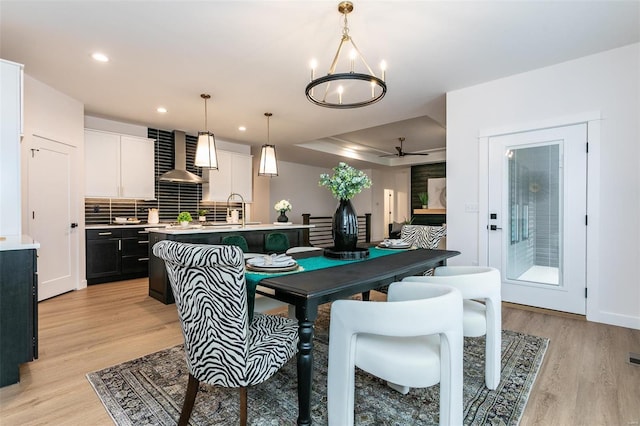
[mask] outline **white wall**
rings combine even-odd
[[[303,213],[309,213],[313,216],[332,216],[338,206],[338,202],[327,188],[318,186],[320,174],[325,173],[333,174],[331,169],[316,167],[294,163],[278,161],[279,176],[269,180],[268,219],[263,221],[274,222],[278,214],[273,207],[279,200],[286,199],[291,202],[293,209],[287,216],[295,223],[301,223]],[[364,190],[352,198],[352,203],[358,215],[372,213],[371,237],[373,241],[381,240],[385,236],[387,231],[384,227],[384,189],[391,189],[406,192],[410,185],[410,169],[404,168],[386,171],[362,169],[372,179],[372,187]],[[259,210],[265,208],[264,204],[254,202],[254,219]],[[269,178],[254,178],[254,201],[256,201],[256,179],[267,179]],[[407,211],[408,206],[396,207],[396,211]]]
[[[589,155],[590,218],[588,232],[589,250],[587,316],[589,320],[640,329],[640,158],[640,43],[448,93],[447,94],[447,193],[448,247],[460,251],[461,255],[451,260],[451,264],[482,264],[485,260],[479,258],[479,242],[486,230],[481,229],[485,212],[475,213],[465,212],[465,204],[482,203],[480,199],[479,164],[486,159],[480,157],[478,140],[484,130],[548,122],[582,114],[597,112],[601,114],[599,146],[594,146]]]
[[[268,202],[269,222],[274,222],[279,214],[274,208],[275,203],[282,199],[287,199],[292,205],[292,211],[286,215],[295,223],[302,223],[302,213],[308,213],[314,216],[331,216],[336,208],[338,203],[327,189],[318,185],[320,173],[330,173],[328,169],[288,162],[278,161],[278,176],[269,179],[270,193]],[[358,214],[369,213],[369,206],[357,204],[357,200],[362,193],[354,197],[353,204]]]

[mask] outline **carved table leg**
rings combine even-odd
[[[311,416],[311,401],[313,374],[313,341],[314,331],[313,326],[314,322],[305,315],[304,308],[296,307],[296,316],[299,322],[299,339],[297,359],[298,392],[299,414],[297,421],[297,425],[311,425],[312,421]]]

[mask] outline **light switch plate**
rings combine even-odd
[[[470,213],[477,213],[479,210],[478,203],[465,203],[465,212]]]

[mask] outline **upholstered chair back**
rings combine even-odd
[[[165,240],[155,244],[152,249],[154,255],[164,260],[183,332],[189,377],[183,407],[178,422],[179,426],[187,426],[193,409],[200,382],[232,388],[240,388],[240,425],[245,426],[247,422],[247,387],[261,383],[274,375],[297,351],[298,327],[296,322],[282,316],[255,314],[250,324],[248,319],[246,281],[244,274],[244,254],[238,245],[197,245]]]
[[[265,239],[264,248],[266,253],[283,253],[290,248],[290,244],[288,236],[284,233],[276,232],[265,234]]]
[[[437,249],[440,241],[446,234],[446,226],[411,225],[403,225],[401,232],[401,239],[419,248],[432,249]]]
[[[210,246],[181,244],[171,241],[162,241],[153,246],[153,253],[165,261],[184,336],[188,367],[191,373],[197,378],[210,384],[228,387],[246,386],[248,347],[248,324],[246,286],[244,276],[244,260],[242,250],[236,246]]]
[[[226,245],[232,245],[240,247],[242,251],[246,253],[249,252],[248,244],[246,240],[243,236],[239,235],[228,235],[230,236],[226,236],[222,239],[221,244]]]

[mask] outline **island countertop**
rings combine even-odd
[[[312,228],[316,225],[290,224],[281,225],[271,224],[248,224],[244,227],[240,224],[218,224],[209,226],[195,225],[190,225],[186,227],[176,226],[169,227],[158,229],[149,229],[150,232],[169,235],[188,235],[214,233],[231,232],[275,231],[277,230],[282,231],[296,229],[305,229]]]
[[[187,243],[216,245],[222,244],[224,239],[231,234],[242,236],[246,241],[250,253],[268,253],[265,243],[270,233],[280,233],[285,235],[289,243],[289,247],[303,246],[308,245],[309,230],[316,226],[290,223],[280,225],[267,223],[261,224],[248,224],[244,227],[240,224],[230,224],[219,222],[207,226],[197,227],[192,226],[184,228],[178,226],[160,229],[148,229],[149,255],[149,295],[166,304],[173,303],[174,299],[170,284],[167,275],[164,261],[153,254],[153,247],[158,241],[169,240]]]
[[[0,251],[20,250],[35,249],[40,248],[40,243],[36,241],[31,237],[27,235],[23,235],[19,236],[13,236],[5,237],[0,239]]]

